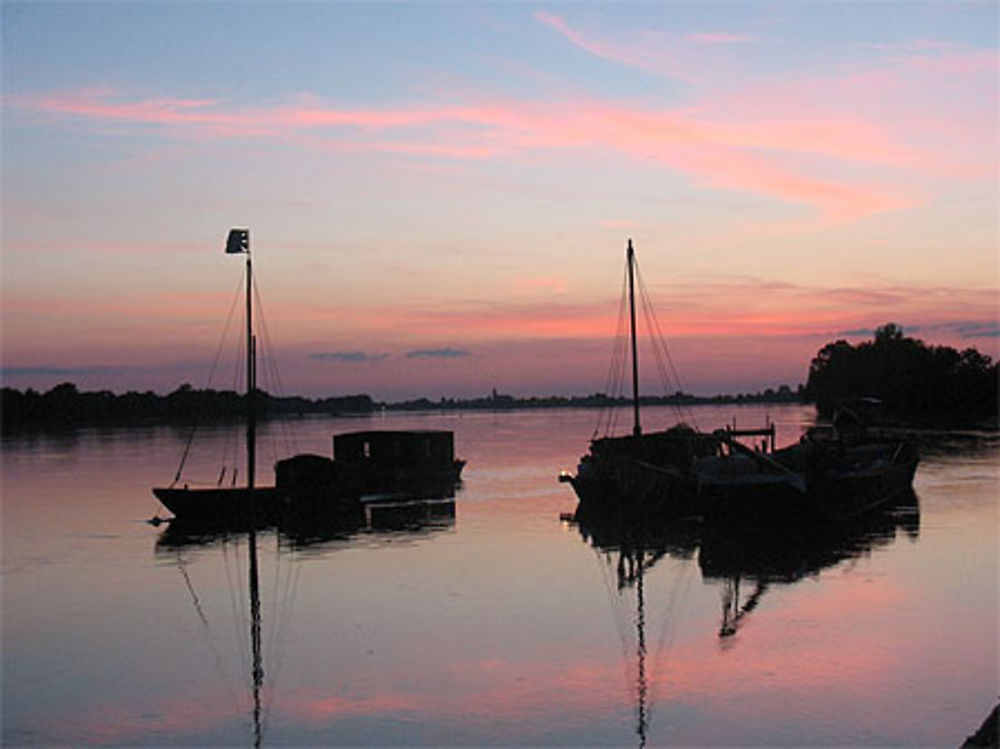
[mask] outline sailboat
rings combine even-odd
[[[747,429],[725,428],[706,433],[681,422],[663,431],[643,432],[640,420],[639,377],[635,303],[636,258],[630,239],[626,251],[631,361],[633,427],[631,435],[593,438],[589,452],[581,458],[576,475],[565,473],[559,479],[571,484],[579,499],[578,514],[624,512],[669,519],[696,515],[716,524],[775,523],[791,516],[803,515],[823,524],[874,511],[910,490],[918,456],[911,444],[867,438],[863,430],[835,429],[832,435],[819,428],[810,429],[799,442],[776,450],[774,425]],[[765,437],[763,445],[751,448],[738,440],[744,437]]]
[[[578,513],[627,511],[673,518],[702,514],[706,497],[719,493],[771,492],[776,486],[800,493],[805,492],[802,476],[760,452],[738,442],[737,437],[769,436],[773,450],[774,424],[762,429],[727,429],[706,433],[682,422],[664,430],[644,432],[641,424],[635,287],[637,263],[632,242],[629,238],[626,253],[633,424],[631,435],[605,436],[591,440],[589,452],[581,458],[576,475],[564,473],[559,479],[571,484],[580,501]]]
[[[256,384],[256,339],[253,326],[253,272],[248,228],[234,228],[228,233],[225,253],[246,255],[245,295],[246,341],[246,474],[244,487],[235,485],[193,488],[186,484],[178,486],[184,459],[169,487],[153,487],[152,492],[175,517],[182,520],[250,523],[252,527],[269,515],[278,497],[278,492],[274,486],[255,486],[257,427],[255,402]]]

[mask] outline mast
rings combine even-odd
[[[635,258],[631,239],[629,238],[627,248],[627,260],[630,316],[630,333],[632,361],[632,382],[634,419],[633,436],[640,436],[642,432],[640,423],[638,381],[637,340],[634,289],[634,274]]]
[[[253,276],[248,229],[231,229],[227,239],[226,254],[246,254],[246,368],[247,428],[246,438],[247,458],[247,500],[249,512],[248,546],[249,552],[250,633],[252,656],[252,667],[254,747],[260,747],[262,738],[261,713],[261,691],[264,675],[262,661],[259,577],[256,531],[257,514],[255,490],[256,436],[256,416],[255,403],[256,381],[256,340],[253,334]]]
[[[638,663],[637,686],[637,710],[638,716],[637,734],[640,740],[639,747],[643,749],[646,745],[649,719],[647,703],[648,689],[646,670],[646,660],[647,650],[645,636],[645,609],[643,584],[644,574],[644,546],[640,546],[638,556],[637,601],[637,615],[636,619],[637,633],[637,655]]]
[[[247,245],[246,274],[246,342],[247,360],[246,364],[247,378],[247,436],[246,441],[247,457],[248,488],[253,495],[255,476],[256,448],[256,415],[255,406],[256,372],[255,339],[253,335],[252,318],[252,290],[253,286],[252,265],[249,247]]]
[[[250,630],[252,663],[254,748],[261,746],[261,698],[260,693],[263,682],[261,627],[258,560],[256,538],[257,509],[255,491],[256,436],[256,415],[255,402],[256,380],[256,339],[253,334],[252,307],[253,277],[249,241],[247,241],[246,277],[247,393],[247,446],[248,500],[250,512],[250,525],[248,535],[250,610]]]

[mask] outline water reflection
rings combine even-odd
[[[395,501],[366,502],[353,513],[337,512],[288,515],[274,524],[258,526],[255,530],[273,532],[282,548],[290,550],[304,549],[321,550],[325,547],[339,546],[356,538],[385,533],[396,533],[414,537],[428,535],[453,528],[455,524],[455,501],[450,499],[416,500],[407,499]],[[208,520],[182,520],[174,519],[156,540],[157,552],[192,546],[207,546],[232,540],[234,536],[247,534],[251,529],[250,523],[216,522]]]
[[[788,524],[745,529],[722,526],[706,526],[701,537],[699,567],[705,581],[720,580],[724,582],[722,619],[718,635],[724,642],[730,642],[746,618],[757,606],[761,598],[770,587],[777,584],[793,584],[846,560],[859,557],[880,546],[891,544],[900,532],[915,540],[919,533],[919,503],[915,493],[911,489],[890,505],[876,512],[819,527],[799,524]],[[745,583],[752,590],[745,597],[741,589]]]
[[[650,569],[667,557],[690,560],[698,549],[699,529],[696,524],[683,522],[665,523],[650,523],[647,518],[633,518],[626,514],[602,514],[595,516],[574,517],[582,537],[604,556],[608,566],[614,569],[616,591],[620,598],[629,588],[635,591],[635,608],[632,620],[635,630],[634,649],[625,646],[626,667],[633,675],[632,697],[634,702],[638,746],[646,747],[650,723],[649,703],[651,674],[647,669],[648,654],[646,608],[645,576]],[[628,638],[620,631],[624,644]]]
[[[455,503],[453,499],[401,499],[365,503],[356,513],[330,513],[290,514],[274,526],[204,520],[173,520],[157,539],[154,549],[158,557],[169,558],[176,564],[188,591],[205,639],[220,664],[222,659],[215,647],[202,599],[187,568],[186,550],[220,547],[225,565],[233,616],[237,628],[249,635],[249,707],[253,748],[261,747],[275,687],[273,679],[265,683],[265,665],[258,542],[262,536],[275,536],[278,541],[277,564],[287,554],[349,544],[352,539],[381,534],[419,538],[453,527],[455,523]],[[274,641],[269,644],[269,660],[281,660],[282,641],[298,584],[300,565],[295,564],[286,574],[275,574],[282,585],[282,590],[275,590],[269,630]],[[245,538],[247,559],[245,598],[234,582],[241,577],[241,544]]]
[[[634,591],[634,648],[629,654],[634,662],[632,697],[635,709],[638,746],[645,747],[650,726],[649,695],[653,687],[648,662],[645,576],[655,565],[667,558],[690,561],[695,557],[704,584],[721,584],[721,619],[716,633],[723,654],[735,644],[739,630],[773,586],[794,584],[846,560],[857,558],[890,544],[901,534],[915,541],[919,535],[920,513],[918,496],[911,489],[878,511],[818,526],[789,521],[768,526],[690,521],[656,521],[647,516],[631,517],[626,513],[577,514],[568,520],[576,524],[582,538],[596,550],[615,571],[616,590],[621,604],[625,591]],[[678,605],[675,589],[667,595],[672,607]],[[675,618],[679,612],[673,607],[666,615]]]

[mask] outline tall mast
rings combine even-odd
[[[252,669],[253,699],[254,747],[260,747],[262,738],[260,693],[264,675],[262,663],[261,628],[258,561],[256,539],[257,512],[255,490],[256,426],[255,393],[256,389],[256,342],[253,332],[252,308],[253,304],[253,276],[248,229],[230,229],[225,250],[227,254],[246,254],[246,377],[247,417],[247,502],[249,510],[248,552],[249,556],[250,634],[253,662]]]
[[[246,342],[247,360],[246,364],[247,378],[247,458],[248,488],[252,491],[254,487],[256,454],[256,417],[255,404],[256,372],[255,339],[253,335],[252,318],[252,290],[253,286],[252,265],[250,250],[248,245],[246,264]]]
[[[254,747],[261,747],[261,705],[260,692],[263,680],[259,579],[256,533],[257,512],[255,491],[256,427],[255,393],[256,389],[256,339],[253,334],[252,315],[253,277],[249,241],[247,241],[246,277],[247,395],[247,449],[248,499],[250,511],[250,524],[248,536],[250,607],[251,620],[250,629],[252,660]]]
[[[640,436],[642,432],[640,423],[639,400],[636,319],[634,289],[634,274],[635,258],[631,239],[629,238],[627,248],[627,259],[630,317],[630,332],[632,360],[632,380],[634,420],[633,435]]]

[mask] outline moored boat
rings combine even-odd
[[[798,443],[777,450],[773,423],[762,429],[724,429],[706,433],[682,423],[661,431],[643,432],[640,422],[635,306],[635,254],[630,240],[626,251],[631,342],[633,434],[592,439],[588,453],[581,458],[576,474],[563,474],[559,479],[571,484],[579,499],[580,514],[625,513],[672,519],[694,515],[712,522],[779,522],[786,518],[810,517],[814,521],[843,520],[886,505],[910,489],[919,456],[909,443],[876,438],[854,420],[836,422],[830,430],[812,429]],[[767,437],[760,446],[750,447],[740,441],[740,437]]]
[[[228,234],[225,253],[246,255],[245,290],[245,352],[246,450],[245,485],[237,486],[234,479],[230,486],[223,485],[224,471],[220,473],[217,485],[208,487],[176,486],[181,477],[187,455],[186,450],[173,480],[169,486],[152,488],[153,495],[177,518],[194,521],[246,523],[260,523],[273,521],[278,493],[274,486],[256,486],[256,446],[257,417],[255,405],[256,381],[256,341],[253,324],[253,273],[248,229],[232,229]]]
[[[751,491],[788,490],[800,493],[805,490],[802,477],[737,440],[742,436],[768,436],[773,451],[775,433],[773,425],[761,429],[702,431],[682,422],[663,430],[644,432],[640,420],[639,378],[636,320],[636,257],[630,239],[626,251],[627,289],[631,371],[633,425],[631,435],[602,437],[591,440],[588,454],[581,457],[576,474],[563,473],[559,480],[570,483],[579,499],[581,511],[586,514],[626,511],[668,518],[701,515],[704,511],[706,498],[718,494],[729,495]]]
[[[444,430],[368,430],[338,434],[333,437],[333,458],[312,454],[301,454],[278,462],[275,467],[277,489],[291,506],[336,506],[376,497],[442,499],[454,496],[465,462],[454,457],[454,433]]]

